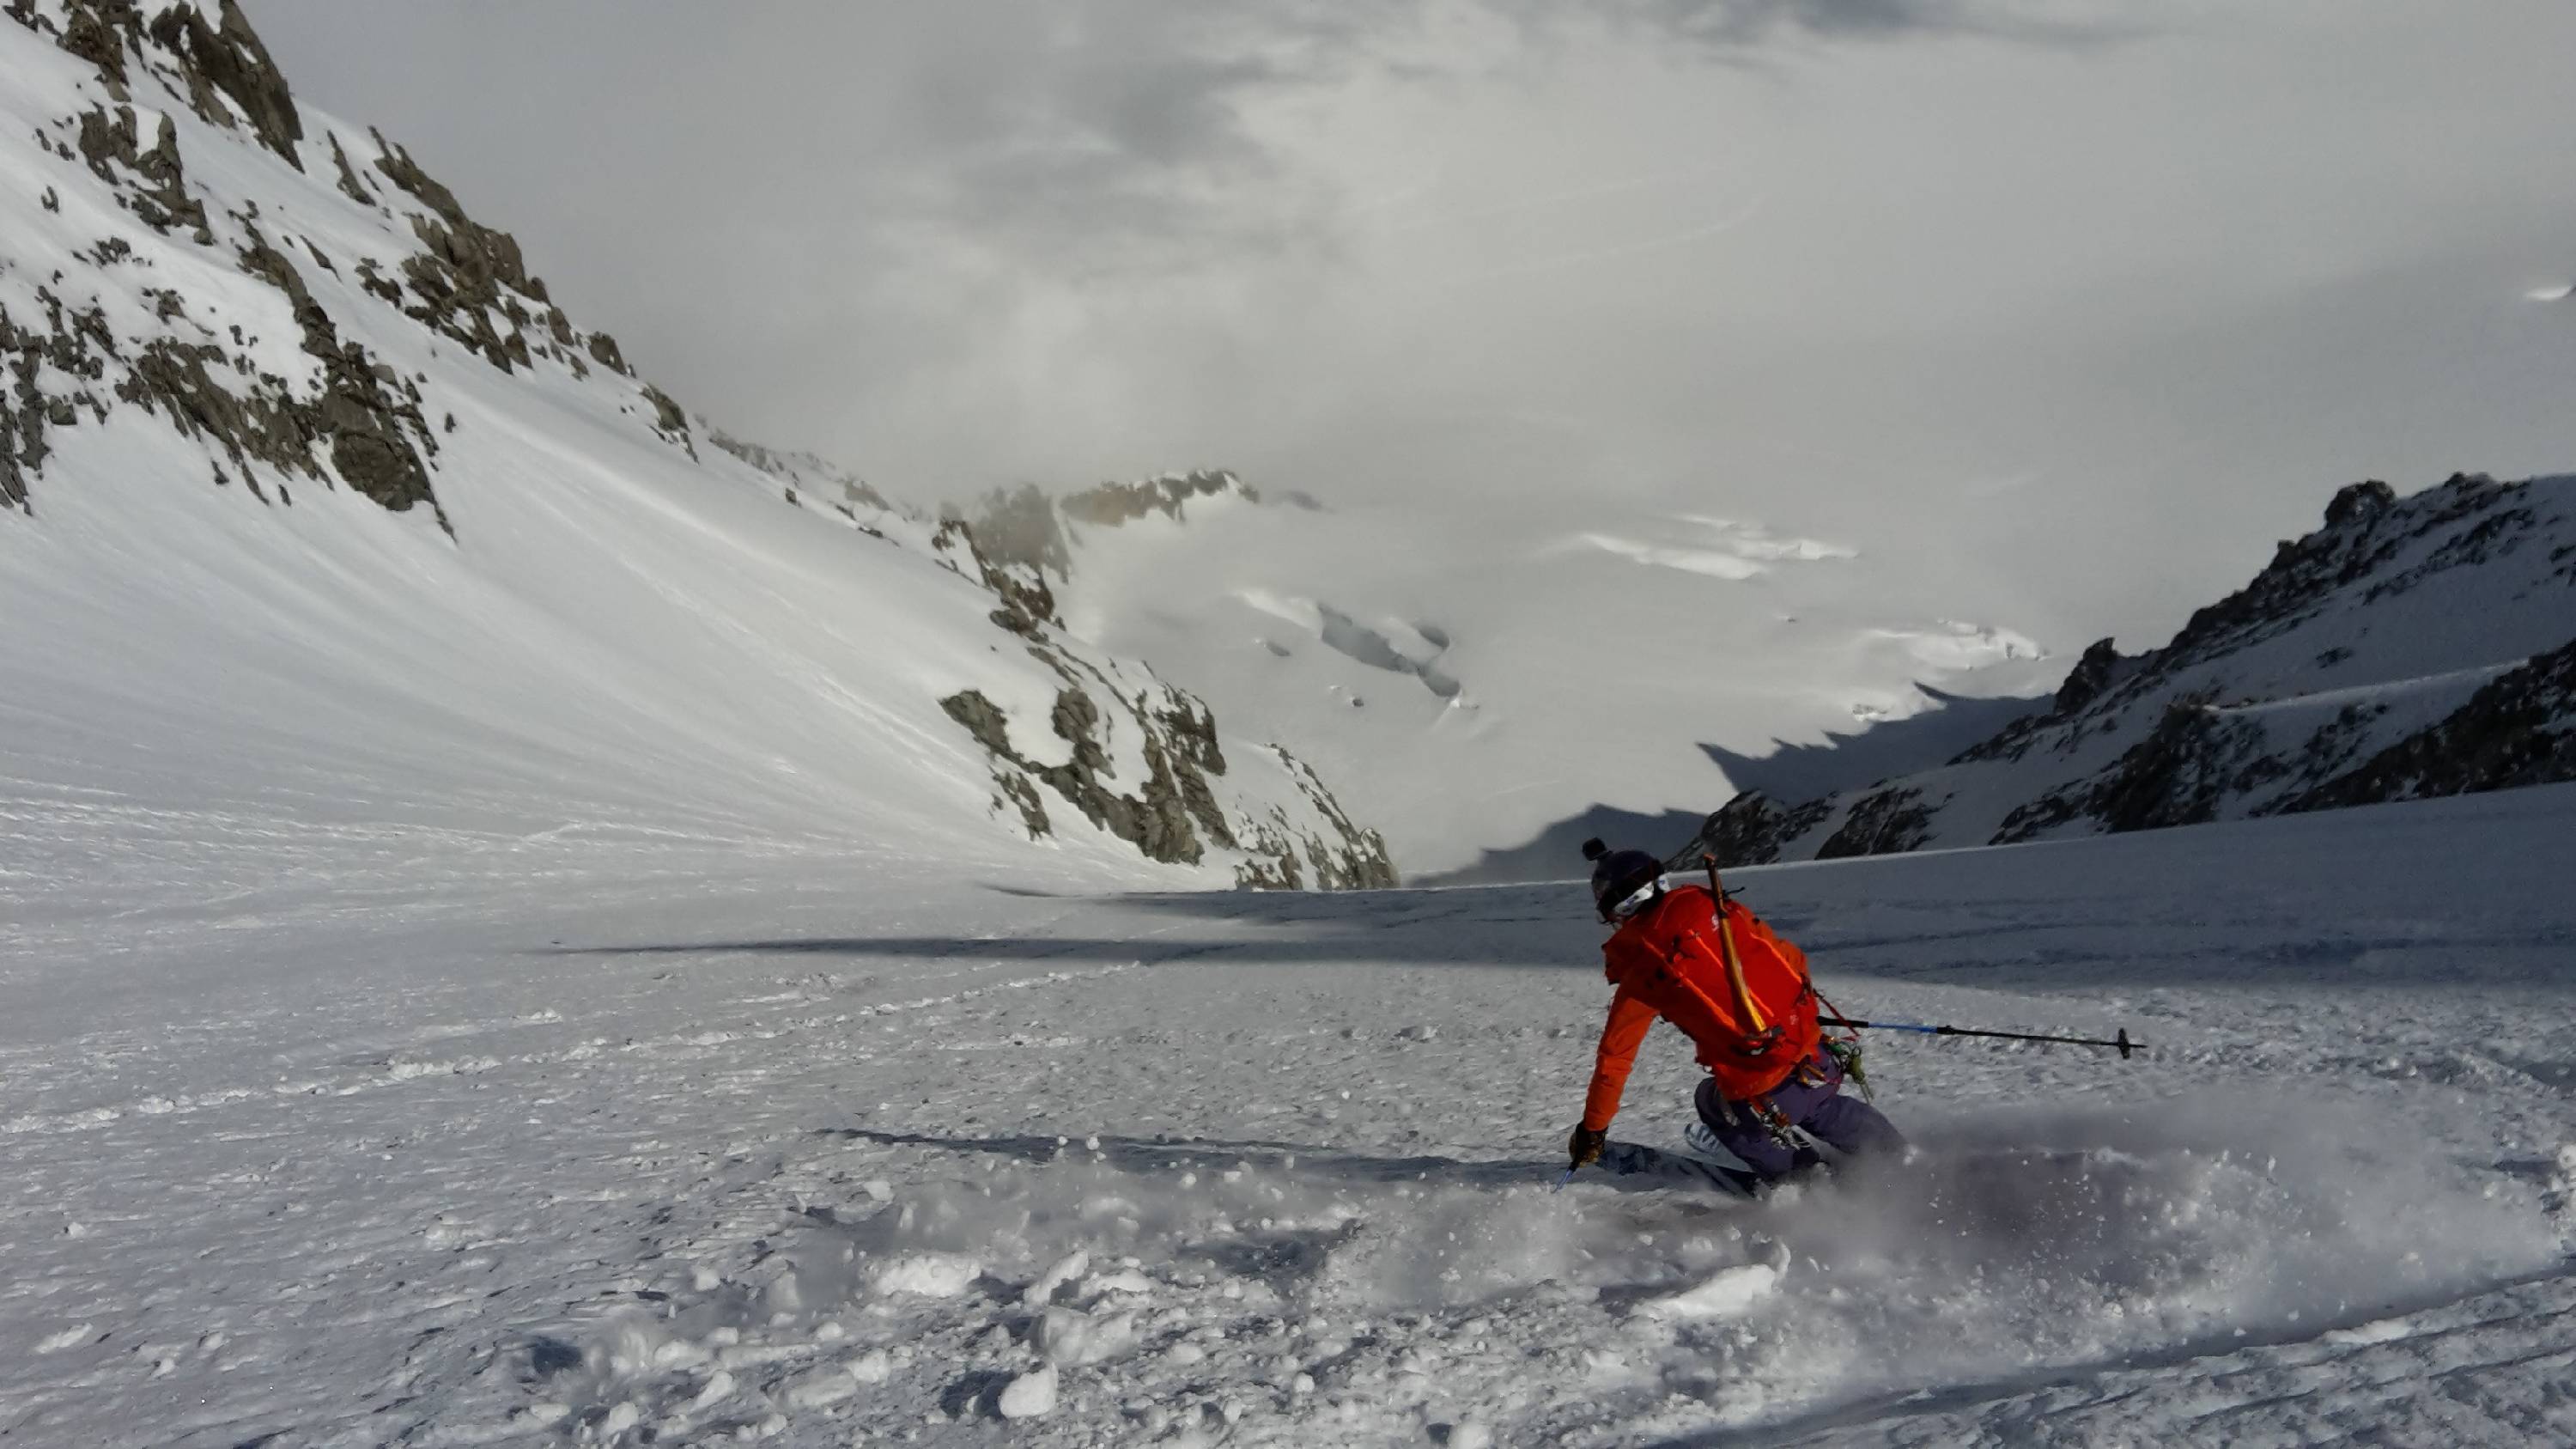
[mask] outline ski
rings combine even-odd
[[[1749,1171],[1725,1167],[1693,1157],[1638,1144],[1613,1140],[1605,1145],[1597,1166],[1621,1177],[1641,1177],[1672,1185],[1712,1189],[1749,1199],[1758,1197],[1762,1181]]]

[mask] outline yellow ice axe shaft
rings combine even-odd
[[[1716,911],[1716,921],[1721,957],[1730,991],[1739,1018],[1754,1034],[1768,1030],[1770,1025],[1751,999],[1744,972],[1733,938],[1726,910],[1727,898],[1720,880],[1714,856],[1704,854],[1703,859],[1707,869]]]

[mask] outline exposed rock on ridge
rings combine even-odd
[[[1156,513],[1175,520],[1184,518],[1188,501],[1230,494],[1256,504],[1262,500],[1258,491],[1226,470],[1205,470],[1157,477],[1132,483],[1106,483],[1062,497],[1058,504],[1065,516],[1077,522],[1100,527],[1113,527]]]
[[[2410,736],[2333,779],[2276,807],[2282,813],[2405,799],[2435,797],[2576,780],[2576,639],[2497,678],[2441,723]]]
[[[1031,565],[997,563],[985,555],[969,525],[952,519],[940,526],[935,545],[962,555],[1003,605],[992,616],[996,625],[1022,637],[1027,653],[1062,682],[1046,722],[1065,759],[1041,762],[1013,742],[1008,714],[982,691],[964,690],[941,700],[942,709],[991,753],[998,811],[1014,812],[1033,839],[1054,833],[1040,785],[1097,827],[1130,842],[1150,858],[1174,864],[1199,864],[1210,847],[1240,853],[1235,882],[1245,887],[1297,889],[1308,879],[1323,889],[1392,887],[1399,879],[1379,834],[1354,824],[1308,767],[1275,745],[1267,747],[1312,814],[1302,825],[1277,807],[1225,810],[1216,789],[1229,772],[1212,713],[1204,703],[1146,672],[1135,678],[1067,641],[1042,571]],[[1122,779],[1111,752],[1112,735],[1133,732],[1142,778]]]
[[[362,178],[339,131],[320,136],[337,192],[400,227],[411,245],[336,257],[311,234],[257,214],[212,211],[185,164],[188,146],[225,144],[223,131],[246,137],[300,172],[306,170],[307,118],[235,0],[214,8],[172,2],[149,12],[130,0],[18,0],[0,13],[94,69],[98,97],[38,131],[45,153],[82,162],[98,186],[81,212],[233,256],[240,271],[274,288],[278,313],[313,365],[300,376],[278,370],[258,349],[259,319],[215,328],[180,287],[144,287],[155,302],[148,317],[128,318],[82,300],[58,267],[43,286],[10,285],[0,260],[0,361],[10,384],[0,392],[0,503],[32,510],[54,429],[105,424],[119,402],[137,405],[206,445],[216,482],[239,478],[263,501],[292,478],[345,484],[395,512],[424,504],[447,527],[434,485],[437,439],[426,423],[418,381],[400,378],[344,324],[364,292],[509,373],[546,361],[582,377],[596,364],[627,373],[614,339],[575,328],[526,269],[515,239],[470,218],[449,190],[373,132],[372,172],[393,183],[389,191]],[[80,255],[92,268],[150,267],[143,234],[112,230]],[[640,416],[674,446],[695,453],[686,415],[659,391],[639,387]],[[69,191],[48,190],[46,211],[63,215]],[[182,116],[211,128],[184,140]],[[319,287],[303,264],[329,276]]]
[[[1004,563],[1031,566],[1064,579],[1070,576],[1074,528],[1116,528],[1156,514],[1175,521],[1186,520],[1189,503],[1231,496],[1256,505],[1264,503],[1264,494],[1228,470],[1199,470],[1131,482],[1110,482],[1054,497],[1030,483],[1010,490],[996,489],[958,516],[972,524],[987,554]],[[1310,510],[1321,506],[1303,494],[1289,494],[1282,500]]]
[[[1709,849],[1733,865],[2116,832],[2576,779],[2567,741],[2576,719],[2567,683],[2576,624],[2576,478],[2502,485],[2482,476],[2459,475],[2407,499],[2375,480],[2340,490],[2316,532],[2284,543],[2246,587],[2195,614],[2167,646],[2130,659],[2103,640],[2086,651],[2045,713],[2026,717],[1938,769],[1790,807],[1748,792],[1716,812],[1677,860]]]
[[[304,135],[303,122],[285,80],[235,0],[221,0],[218,25],[210,26],[194,5],[174,4],[160,11],[148,28],[151,40],[181,58],[193,109],[210,123],[231,128],[236,115],[216,98],[229,100],[260,142],[300,171],[303,165],[297,149]],[[135,12],[124,0],[107,0],[90,13],[104,20]]]

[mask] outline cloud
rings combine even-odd
[[[1774,564],[1852,560],[1859,554],[1850,547],[1811,538],[1777,536],[1761,524],[1701,515],[1680,514],[1668,521],[1714,536],[1704,545],[1647,542],[1596,531],[1584,532],[1549,551],[1588,547],[1641,564],[1731,581],[1745,581],[1771,572]]]
[[[739,434],[831,454],[880,485],[923,501],[1215,464],[1351,506],[1443,517],[1460,559],[1590,532],[1718,571],[1805,572],[1669,525],[1677,514],[1767,519],[1865,551],[1868,571],[1922,570],[1927,611],[2009,620],[2046,638],[2149,635],[2235,583],[2339,481],[2565,469],[2576,450],[2561,392],[2576,334],[2536,303],[2500,329],[2495,300],[2562,276],[2576,201],[2528,178],[2576,146],[2576,109],[2539,106],[2576,34],[2565,0],[2428,8],[2409,0],[2171,0],[2144,45],[2111,0],[1265,0],[1260,6],[1085,0],[1035,7],[588,0],[482,7],[243,0],[307,102],[401,138],[487,222],[512,229],[576,317],[615,331],[644,372]]]
[[[2118,19],[2108,6],[2043,0],[1622,0],[1609,13],[1664,31],[1678,38],[1721,49],[1747,48],[1792,33],[1824,38],[1886,39],[1925,36],[1970,35],[2041,44],[2093,44],[2138,33],[2134,22]]]
[[[1617,260],[1712,239],[1734,230],[1758,213],[1760,202],[1758,197],[1728,217],[1673,233],[1575,250],[1481,269],[1453,279],[1452,286],[1465,286],[1564,268]]]
[[[1245,113],[1266,93],[1310,81],[1315,61],[1298,54],[1334,33],[1290,18],[1258,31],[1213,24],[1165,4],[1114,0],[946,27],[924,25],[916,38],[931,62],[905,69],[899,106],[919,141],[917,164],[889,167],[880,192],[913,236],[965,235],[982,249],[1043,254],[1075,274],[1158,267],[1258,244],[1268,221],[1247,215],[1239,200],[1245,191],[1294,189],[1271,150],[1248,126]]]

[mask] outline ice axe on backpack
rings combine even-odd
[[[1714,854],[1703,854],[1713,901],[1722,967],[1738,1020],[1754,1032],[1761,1049],[1767,1050],[1770,1041],[1778,1037],[1778,1029],[1765,1019],[1752,1000],[1727,914],[1728,895],[1721,882]]]

